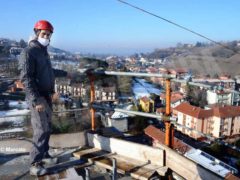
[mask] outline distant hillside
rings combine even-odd
[[[51,54],[52,53],[63,54],[68,55],[72,54],[70,52],[57,48],[50,46],[49,45],[48,50]]]
[[[4,56],[9,56],[9,49],[12,47],[19,47],[23,48],[27,46],[27,42],[25,42],[22,38],[19,42],[15,40],[13,40],[6,38],[0,38],[0,57],[1,55]],[[48,50],[51,53],[63,54],[67,55],[71,55],[71,53],[67,51],[57,48],[50,46],[49,45]]]
[[[217,74],[220,75],[224,75],[222,74],[234,76],[240,74],[240,44],[237,40],[232,42],[227,43],[223,44],[225,45],[234,50],[234,52],[221,46],[217,45],[206,45],[208,44],[189,46],[184,46],[173,48],[164,49],[156,50],[146,56],[152,58],[166,58],[167,62],[165,66],[169,68],[187,68],[191,69],[194,74],[200,74],[213,76]]]

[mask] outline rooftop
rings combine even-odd
[[[157,128],[152,125],[149,125],[148,127],[144,129],[145,134],[146,134],[159,143],[164,144],[165,144],[165,133],[161,131],[161,130]],[[179,139],[175,137],[174,140],[174,145],[173,149],[177,150],[178,151],[182,154],[183,154],[190,150],[191,148],[192,150],[192,147],[186,144]]]
[[[171,102],[173,103],[178,101],[184,98],[183,94],[179,92],[172,92],[171,95]],[[164,99],[166,98],[166,94],[162,93],[161,92],[160,96],[163,100]]]
[[[223,177],[226,177],[230,172],[231,174],[231,167],[226,164],[223,163],[206,153],[200,150],[194,149],[192,149],[186,153],[185,156],[189,158],[202,165],[208,169],[215,172]]]
[[[146,103],[150,101],[151,99],[145,96],[143,97],[142,97],[139,99]]]
[[[240,116],[240,107],[238,106],[230,106],[226,105],[221,107],[213,107],[212,109],[206,110],[199,107],[193,106],[186,102],[184,102],[182,103],[173,109],[175,110],[191,116],[199,119],[211,117],[215,116],[216,117],[224,118]]]

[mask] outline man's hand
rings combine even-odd
[[[43,104],[38,104],[40,105],[36,105],[35,108],[38,112],[42,112],[45,111],[45,108]]]
[[[55,103],[59,101],[59,94],[58,93],[54,93],[52,96],[52,102]]]

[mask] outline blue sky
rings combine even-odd
[[[32,33],[32,29],[36,21],[40,19],[45,19],[50,21],[54,25],[55,31],[52,38],[52,45],[59,48],[74,52],[91,53],[104,53],[127,54],[138,52],[150,52],[157,48],[162,48],[172,46],[179,42],[184,43],[206,42],[208,41],[156,18],[136,10],[121,3],[116,0],[20,0],[1,0],[0,25],[0,37],[4,37],[17,40],[22,39],[27,40]],[[171,0],[126,0],[126,1],[181,25],[189,28],[217,41],[223,41],[240,40],[240,25],[239,21],[240,13],[239,9],[240,5],[240,1],[236,0]]]

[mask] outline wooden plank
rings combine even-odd
[[[160,166],[149,164],[151,162],[145,162],[139,161],[134,159],[119,155],[112,155],[105,157],[103,156],[98,158],[94,158],[93,161],[96,165],[100,166],[107,169],[112,170],[112,160],[113,158],[116,159],[117,163],[117,172],[123,174],[127,175],[131,175],[133,178],[140,179],[149,179],[153,174],[157,173],[163,176],[164,176],[167,170],[167,168],[162,168],[164,167]],[[159,169],[159,172],[161,173],[158,173],[157,169]]]
[[[167,167],[161,167],[150,164],[148,165],[146,165],[142,167],[138,168],[130,174],[133,178],[142,180],[143,179],[148,179],[156,173],[160,175],[161,176],[165,177],[166,173],[168,169]]]
[[[83,149],[72,154],[76,157],[82,159],[88,160],[88,162],[91,162],[96,165],[106,169],[112,170],[112,158],[116,159],[117,163],[117,172],[121,174],[130,175],[134,178],[139,179],[148,179],[155,174],[158,174],[162,176],[166,175],[167,167],[163,167],[159,165],[154,165],[149,161],[144,161],[138,160],[121,155],[114,153],[110,153],[106,151],[96,148],[92,148],[90,147],[86,149]]]
[[[155,148],[140,144],[127,141],[119,139],[113,138],[109,138],[101,136],[97,134],[93,134],[87,133],[88,141],[89,146],[93,147],[121,155],[130,157],[134,157],[134,158],[139,160],[145,162],[149,160],[153,163],[157,165],[162,166],[164,165],[164,152],[163,150],[159,148]]]
[[[86,159],[90,159],[95,157],[105,155],[110,153],[108,152],[100,149],[94,148],[87,148],[89,149],[84,149],[73,153],[73,156],[78,158],[81,159],[79,158]]]
[[[114,155],[114,159],[115,157],[117,161],[117,172],[122,174],[126,174],[129,170],[133,169],[136,165],[135,165],[131,163],[126,161],[122,161],[116,158]],[[107,169],[112,170],[112,157],[107,157],[101,156],[103,157],[96,158],[92,161],[94,161],[94,164],[98,165]]]

